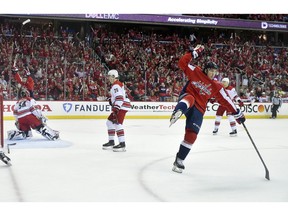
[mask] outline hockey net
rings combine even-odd
[[[3,121],[3,91],[0,83],[0,109],[1,107],[0,112],[0,147],[2,147],[3,149],[4,145],[4,131],[3,126],[4,128]]]

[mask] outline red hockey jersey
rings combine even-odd
[[[204,114],[206,110],[206,106],[209,99],[215,97],[218,102],[222,105],[226,107],[227,110],[234,113],[238,110],[232,101],[227,95],[222,85],[221,84],[210,79],[202,70],[199,66],[195,66],[190,64],[192,57],[191,53],[189,52],[180,58],[178,65],[183,71],[189,80],[184,89],[184,92],[191,94],[195,99],[195,105],[199,111],[200,111]]]

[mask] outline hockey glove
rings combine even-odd
[[[238,105],[241,107],[245,106],[244,105],[244,103],[240,100],[238,100]]]
[[[191,53],[193,57],[193,59],[196,59],[204,49],[204,46],[202,45],[197,45],[195,48],[191,47],[190,46],[189,50]]]
[[[47,120],[49,119],[45,118],[47,117],[41,116],[39,119],[43,125],[46,125],[47,124]]]
[[[15,74],[20,70],[16,67],[12,67],[11,70],[13,74]]]
[[[114,106],[112,109],[112,114],[111,118],[112,116],[112,121],[114,124],[118,124],[118,114],[120,110],[121,109],[117,106]]]
[[[113,106],[111,99],[112,98],[108,98],[109,105],[112,106]]]
[[[209,101],[212,105],[213,104],[216,102],[216,99],[214,98],[210,98]]]
[[[237,121],[238,124],[244,123],[246,119],[244,115],[239,108],[238,110],[237,108],[237,112],[232,114],[234,115],[232,116],[234,116],[236,121]]]

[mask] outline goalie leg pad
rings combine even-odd
[[[23,131],[15,130],[11,130],[7,131],[8,140],[19,140],[26,139],[26,135]]]
[[[36,128],[36,131],[40,133],[43,136],[49,140],[54,140],[52,141],[59,139],[59,132],[54,130],[50,128],[46,125],[39,128]]]

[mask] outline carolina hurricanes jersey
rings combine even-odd
[[[241,102],[241,100],[236,91],[234,87],[230,86],[226,87],[225,89],[228,95],[232,101],[237,102],[240,100]]]
[[[118,80],[116,80],[112,85],[110,92],[111,96],[111,102],[113,107],[116,107],[123,110],[130,110],[131,106],[131,104],[129,98],[127,97],[123,83]]]
[[[188,93],[195,97],[195,106],[204,114],[206,110],[206,106],[209,99],[215,97],[218,102],[222,105],[226,107],[227,110],[233,113],[237,111],[236,107],[232,101],[227,95],[222,85],[221,84],[210,79],[207,75],[203,73],[200,67],[189,64],[192,58],[190,51],[180,58],[180,59],[178,64],[188,78],[188,81],[184,87],[181,93]]]
[[[32,114],[39,118],[42,116],[42,112],[38,109],[36,107],[36,102],[33,98],[29,97],[25,97],[17,101],[17,103],[15,104],[13,113],[16,119],[22,118],[23,117]]]

